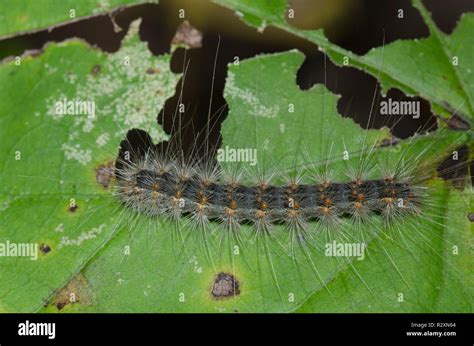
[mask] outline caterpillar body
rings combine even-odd
[[[346,182],[335,182],[319,177],[320,181],[312,184],[300,183],[300,179],[294,180],[283,186],[273,185],[268,181],[263,179],[256,185],[252,186],[243,184],[235,178],[226,178],[226,174],[216,167],[203,172],[199,166],[190,164],[180,165],[179,160],[165,162],[153,155],[149,156],[138,165],[127,165],[117,172],[119,179],[119,194],[127,207],[149,216],[168,215],[175,218],[188,214],[196,221],[196,225],[205,226],[212,220],[220,221],[226,228],[237,229],[241,223],[251,223],[258,230],[268,230],[272,224],[279,223],[292,227],[305,227],[310,220],[326,226],[338,224],[339,217],[347,217],[363,221],[373,214],[381,214],[387,222],[395,215],[401,216],[414,213],[419,210],[420,200],[416,192],[420,187],[408,177],[403,177],[392,174],[380,179],[364,180],[359,177]]]

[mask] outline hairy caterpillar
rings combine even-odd
[[[421,187],[416,185],[414,178],[410,176],[403,177],[403,166],[399,172],[390,173],[382,179],[364,180],[360,175],[347,182],[336,182],[320,177],[315,184],[300,184],[300,178],[283,186],[275,186],[262,179],[257,186],[243,186],[237,178],[224,179],[218,168],[205,164],[209,169],[205,170],[194,164],[181,164],[182,160],[162,159],[149,154],[139,165],[122,165],[122,169],[117,172],[119,179],[119,193],[125,205],[148,216],[168,215],[175,219],[183,214],[187,214],[200,226],[205,226],[212,220],[219,220],[225,228],[234,231],[238,229],[241,222],[250,222],[259,231],[268,231],[272,223],[283,223],[290,227],[305,228],[308,221],[316,221],[327,226],[337,226],[339,217],[348,216],[356,220],[364,221],[373,214],[382,214],[387,222],[395,217],[416,212],[420,201],[417,191]]]

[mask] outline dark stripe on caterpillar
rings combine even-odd
[[[239,223],[256,222],[263,219],[266,223],[286,223],[297,217],[304,221],[318,221],[325,218],[351,217],[364,220],[369,214],[382,214],[389,220],[394,214],[413,213],[418,210],[419,200],[415,192],[416,188],[407,179],[401,181],[393,177],[388,178],[345,182],[325,182],[314,184],[302,184],[292,183],[282,186],[277,186],[264,183],[254,186],[248,186],[235,182],[221,182],[217,173],[212,181],[196,173],[180,173],[175,164],[170,164],[172,168],[159,171],[135,168],[134,172],[127,171],[127,176],[119,176],[121,195],[126,205],[149,216],[167,214],[177,217],[189,214],[210,220],[232,218]],[[195,168],[189,167],[188,172],[194,172]]]

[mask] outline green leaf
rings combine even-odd
[[[455,190],[438,196],[446,201],[439,226],[431,228],[428,232],[411,232],[412,241],[418,245],[415,249],[408,246],[400,246],[401,236],[391,243],[389,239],[378,239],[371,244],[367,260],[354,262],[354,271],[348,270],[340,273],[337,279],[330,283],[329,288],[333,296],[329,296],[326,291],[320,290],[311,295],[296,311],[301,312],[412,312],[436,312],[441,313],[452,312],[472,312],[474,274],[472,272],[473,263],[472,249],[473,245],[472,228],[466,213],[472,204],[472,193],[468,191],[460,192]],[[375,284],[371,285],[372,292],[368,292],[354,272],[366,273],[363,278]],[[390,255],[390,261],[386,260]]]
[[[46,28],[60,24],[69,21],[76,20],[81,17],[103,14],[121,6],[130,6],[138,3],[151,2],[144,0],[139,1],[135,0],[85,0],[81,1],[69,0],[17,0],[13,1],[2,1],[0,4],[0,37],[4,38],[23,33]]]
[[[409,95],[422,97],[430,101],[434,112],[448,118],[455,110],[464,115],[470,123],[474,117],[474,52],[471,48],[474,44],[474,13],[463,14],[455,31],[450,35],[443,34],[433,22],[420,0],[413,0],[414,5],[418,8],[431,33],[427,39],[399,40],[381,47],[374,48],[364,55],[357,55],[328,41],[322,29],[316,30],[304,30],[298,29],[288,24],[285,18],[286,0],[271,1],[265,0],[215,0],[217,3],[235,10],[248,24],[256,26],[261,29],[266,25],[272,25],[316,44],[338,65],[356,67],[370,74],[379,80],[384,91],[393,88],[397,88]],[[346,57],[348,65],[343,63]],[[457,59],[457,65],[452,64]]]
[[[290,246],[294,240],[282,226],[277,226],[270,237],[259,235],[247,225],[239,233],[228,233],[222,229],[206,232],[193,230],[185,220],[176,224],[164,218],[148,218],[125,209],[109,188],[102,187],[97,180],[101,165],[106,165],[115,159],[119,143],[131,127],[146,130],[157,143],[167,138],[156,123],[156,113],[173,93],[179,77],[169,71],[170,55],[153,57],[138,37],[135,23],[118,53],[106,55],[78,41],[49,45],[39,57],[26,57],[19,66],[13,62],[0,65],[0,134],[3,141],[0,154],[2,160],[0,196],[0,243],[41,243],[43,251],[35,262],[25,257],[1,257],[0,310],[5,311],[124,312],[159,311],[175,312],[294,311],[334,285],[360,263],[326,257],[321,247],[326,241],[325,233],[318,233],[311,242],[315,247]],[[337,178],[344,179],[348,166],[342,158],[346,148],[356,161],[366,156],[371,146],[391,139],[387,129],[366,131],[349,119],[339,116],[336,107],[338,98],[321,85],[304,92],[296,85],[296,72],[304,58],[298,51],[261,56],[230,66],[225,92],[230,111],[222,126],[223,146],[257,149],[258,163],[255,169],[279,172],[276,182],[296,167],[307,174],[323,165],[328,154],[334,161],[331,165]],[[427,160],[449,152],[450,144],[461,142],[463,135],[443,131],[426,136],[417,136],[394,147],[380,149],[380,160],[396,162],[409,152],[425,152]],[[232,299],[215,299],[211,294],[216,275],[221,272],[231,273],[239,282],[240,294]],[[65,100],[95,101],[97,116],[57,115],[56,102]],[[382,241],[382,219],[375,216],[373,222],[351,233],[351,239],[369,243]],[[414,255],[423,263],[444,264],[425,248],[409,247],[414,252],[402,253],[395,261],[403,275]],[[433,231],[435,235],[444,234],[447,190],[442,186],[435,186],[430,206],[442,215]],[[381,280],[370,268],[353,271],[369,293],[375,290]],[[409,278],[427,276],[426,264],[409,268]],[[440,311],[448,309],[452,298],[443,290],[437,304]],[[469,275],[454,275],[456,291],[465,298],[466,292],[459,289]],[[420,285],[419,294],[433,295],[432,286]],[[331,239],[342,242],[348,233],[331,234]],[[347,219],[341,226],[347,233],[355,228]],[[398,248],[389,241],[383,245],[390,254]],[[378,303],[378,312],[388,308],[373,296],[373,304]],[[418,235],[416,227],[407,227],[411,237]],[[427,311],[422,301],[412,310]],[[466,224],[458,231],[468,240]],[[467,306],[462,302],[455,309],[464,312]],[[306,309],[313,311],[324,310],[318,305]],[[70,301],[71,292],[76,297],[75,303]],[[387,264],[387,257],[382,257],[382,266]],[[257,23],[258,15],[248,19]],[[390,270],[396,276],[398,271],[391,266]],[[437,237],[431,245],[438,246]]]
[[[25,58],[19,66],[12,62],[0,65],[0,136],[2,140],[0,155],[2,162],[0,196],[1,207],[0,242],[46,244],[52,251],[38,256],[36,262],[24,257],[1,257],[0,310],[5,311],[35,311],[42,307],[57,290],[65,285],[109,239],[115,231],[115,210],[121,206],[111,198],[111,188],[105,188],[96,181],[99,168],[115,160],[119,144],[129,129],[138,128],[148,131],[156,142],[166,137],[157,124],[156,116],[167,98],[173,94],[180,76],[170,72],[170,55],[154,57],[138,37],[138,22],[134,22],[119,51],[113,54],[106,54],[80,41],[73,41],[49,45],[40,56]],[[61,103],[65,99],[69,101],[95,101],[95,117],[91,113],[74,115],[56,113],[57,102]],[[69,210],[71,202],[78,207]]]

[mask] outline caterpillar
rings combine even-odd
[[[364,180],[360,177],[355,177],[348,182],[335,182],[321,177],[316,184],[300,184],[301,178],[289,182],[284,186],[271,185],[269,181],[262,179],[257,186],[243,185],[237,178],[223,178],[224,173],[215,165],[206,170],[192,164],[180,164],[180,160],[161,159],[154,155],[148,155],[138,165],[124,164],[117,174],[119,178],[118,193],[127,207],[149,216],[168,215],[175,219],[183,215],[189,215],[200,226],[205,226],[212,220],[217,220],[231,231],[237,230],[241,222],[250,222],[257,230],[268,231],[272,223],[283,223],[290,227],[304,227],[310,221],[316,221],[327,226],[338,224],[338,218],[346,216],[363,221],[373,214],[382,214],[387,222],[395,217],[417,212],[420,202],[417,191],[421,189],[410,176],[403,177],[403,172],[390,173],[382,179]]]

